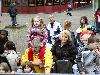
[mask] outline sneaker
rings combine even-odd
[[[16,26],[14,23],[12,26]]]

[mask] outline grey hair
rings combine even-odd
[[[32,43],[35,47],[39,47],[41,42],[40,39],[36,38],[35,37],[32,41]]]

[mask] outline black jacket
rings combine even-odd
[[[6,38],[3,42],[3,40],[0,40],[0,54],[3,54],[5,49],[4,48],[5,43],[9,40],[7,39],[6,41]]]
[[[15,5],[12,3],[9,5],[8,12],[10,15],[10,17],[16,17],[17,13],[17,9],[16,5]]]
[[[59,40],[57,40],[53,46],[51,50],[53,55],[54,61],[54,62],[58,60],[68,60],[73,63],[71,64],[74,64],[74,61],[78,52],[76,46],[75,48],[74,44],[71,43],[71,42],[67,44],[62,47],[61,46],[61,41]]]
[[[4,62],[7,63],[10,69],[10,72],[11,70],[12,72],[11,67],[6,57],[1,55],[0,56],[0,63]]]

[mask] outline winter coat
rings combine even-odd
[[[31,57],[30,58],[32,58],[31,60],[36,62],[37,60],[37,63],[39,58],[42,62],[43,66],[44,67],[40,67],[39,65],[33,65],[34,71],[34,72],[39,73],[44,73],[45,71],[45,67],[47,66],[51,69],[53,61],[52,57],[53,59],[52,54],[50,50],[52,48],[43,48],[45,47],[41,48],[39,53],[35,54],[33,52],[31,55],[33,54],[33,56]],[[29,53],[30,49],[31,48],[26,49],[24,56],[23,54],[21,60],[21,64],[23,64],[27,61],[29,61],[29,57]]]
[[[78,52],[76,46],[75,48],[74,44],[71,43],[71,42],[61,47],[61,41],[59,40],[57,40],[53,46],[51,50],[52,50],[52,53],[54,57],[54,62],[58,60],[68,60],[74,64],[74,61]]]
[[[74,46],[75,45],[70,42],[68,44],[66,44],[64,46],[61,47],[61,41],[60,40],[57,40],[53,46],[52,48],[52,53],[53,53],[53,60],[54,60],[55,64],[54,64],[53,72],[55,72],[55,73],[72,73],[72,65],[75,63],[74,61],[76,57],[76,55],[78,52],[77,52],[77,48]],[[60,66],[61,66],[61,67]],[[60,68],[59,67],[60,67]]]
[[[56,21],[55,21],[53,25],[53,29],[52,27],[52,23],[50,23],[47,25],[48,35],[48,43],[53,43],[55,37],[56,38],[57,38],[62,30],[62,27],[60,23]]]
[[[15,4],[12,3],[9,5],[8,12],[10,15],[10,17],[16,17],[17,13],[17,9]]]

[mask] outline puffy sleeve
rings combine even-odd
[[[22,54],[21,60],[21,64],[26,63],[24,62],[28,61],[28,50],[30,49],[26,49],[25,53],[24,54],[23,56]]]
[[[51,50],[51,48],[46,48],[45,53],[45,59],[44,57],[45,61],[45,65],[43,66],[48,67],[49,67],[51,70],[53,62],[53,58]]]
[[[43,32],[44,37],[42,42],[46,44],[48,39],[48,32],[46,28]]]

